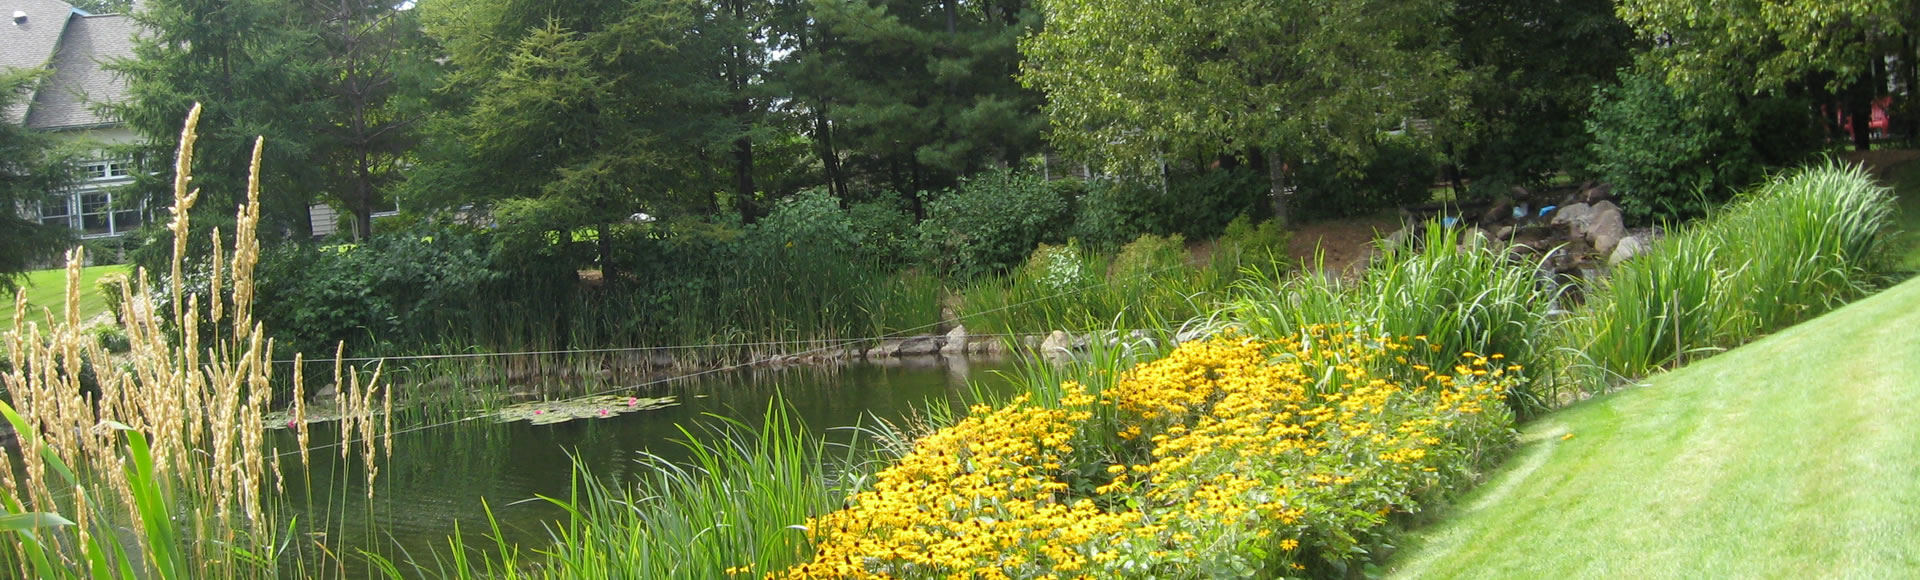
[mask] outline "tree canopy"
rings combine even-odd
[[[1042,0],[1049,19],[1042,31],[1025,42],[1025,82],[1045,92],[1055,143],[1075,153],[1100,157],[1111,163],[1138,164],[1161,155],[1200,151],[1264,152],[1273,179],[1276,215],[1285,217],[1283,170],[1278,166],[1287,161],[1327,162],[1366,157],[1376,137],[1417,117],[1439,115],[1453,105],[1461,79],[1443,29],[1429,25],[1444,20],[1449,3],[1435,0],[1324,2],[1297,0],[1276,2],[1176,0],[1144,3],[1117,3],[1086,0]]]

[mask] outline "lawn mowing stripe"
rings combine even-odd
[[[1415,537],[1390,566],[1399,577],[1888,577],[1912,574],[1920,565],[1912,547],[1920,530],[1920,335],[1920,281],[1907,283],[1803,325],[1649,381],[1649,385],[1606,396],[1549,417],[1527,428],[1528,443],[1481,489],[1463,499],[1458,510]],[[1575,435],[1564,442],[1554,435],[1563,429]]]

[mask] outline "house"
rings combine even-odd
[[[133,181],[127,160],[109,158],[105,152],[110,146],[138,141],[139,137],[123,124],[100,114],[94,105],[126,98],[126,84],[103,65],[114,58],[132,58],[136,23],[126,15],[93,15],[56,0],[0,0],[0,15],[9,19],[0,24],[0,68],[26,69],[46,68],[52,71],[21,106],[0,112],[0,120],[55,134],[63,140],[82,143],[102,152],[97,158],[83,163],[81,184],[37,208],[21,208],[44,223],[59,223],[75,229],[81,238],[117,237],[137,229],[148,216],[138,200],[116,200],[115,187]]]

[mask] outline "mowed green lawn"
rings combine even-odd
[[[1453,512],[1415,537],[1389,564],[1395,578],[1910,578],[1920,574],[1920,278],[1764,339],[1537,421],[1524,430],[1522,447],[1486,484],[1456,504]]]
[[[30,320],[43,322],[42,309],[51,310],[56,320],[62,316],[61,311],[65,303],[66,269],[53,269],[30,272],[21,284],[26,290]],[[128,267],[120,265],[90,267],[83,269],[80,292],[80,314],[83,321],[108,311],[105,298],[99,291],[95,283],[101,276],[111,272],[126,272]],[[12,294],[6,294],[4,307],[0,307],[4,312],[5,328],[11,328],[16,316]]]

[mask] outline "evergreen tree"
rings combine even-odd
[[[421,5],[429,34],[446,49],[450,88],[465,99],[432,124],[426,163],[407,184],[417,198],[446,207],[473,204],[492,207],[503,226],[523,231],[560,232],[562,240],[581,227],[597,231],[599,264],[612,279],[612,226],[639,212],[658,213],[689,201],[686,192],[698,190],[703,136],[713,134],[710,110],[717,77],[699,38],[701,6],[685,0],[604,1],[572,3],[563,12],[546,3],[523,1],[444,0]]]
[[[16,123],[0,122],[0,288],[10,300],[21,275],[35,265],[58,255],[70,242],[70,230],[62,225],[41,225],[34,217],[40,203],[72,184],[75,178],[71,155],[62,153],[51,136]],[[0,111],[12,111],[33,93],[29,90],[41,81],[45,71],[0,69]]]
[[[138,184],[156,201],[172,179],[172,161],[182,122],[194,102],[203,104],[194,179],[203,196],[200,204],[215,220],[229,220],[244,196],[251,147],[256,136],[266,136],[263,184],[264,231],[304,237],[312,232],[307,209],[324,181],[316,130],[328,104],[318,97],[325,69],[315,52],[318,42],[291,0],[150,0],[132,14],[145,32],[135,39],[135,58],[108,64],[127,80],[129,99],[108,108],[145,139],[137,158],[143,171]]]
[[[960,176],[993,167],[1015,165],[1041,149],[1041,95],[1020,86],[1014,78],[1019,66],[1018,39],[1038,28],[1038,15],[1022,0],[967,2],[950,0],[934,3],[893,0],[815,0],[805,4],[811,28],[797,42],[801,46],[786,70],[793,95],[815,115],[813,137],[822,147],[828,178],[844,195],[848,178],[860,178],[868,186],[908,193],[951,186]]]
[[[1509,185],[1537,185],[1556,172],[1580,168],[1582,152],[1590,140],[1584,128],[1595,87],[1616,84],[1616,70],[1629,65],[1635,45],[1632,30],[1614,14],[1612,0],[1569,0],[1542,2],[1535,0],[1457,0],[1449,18],[1459,64],[1465,72],[1467,105],[1437,127],[1443,140],[1450,145],[1457,171],[1474,178],[1478,189],[1486,193],[1503,193]]]
[[[319,69],[325,73],[319,80],[320,115],[315,128],[314,161],[324,166],[326,195],[340,204],[353,219],[351,230],[356,239],[371,233],[371,214],[392,204],[386,190],[398,180],[400,167],[417,143],[417,125],[426,115],[428,103],[423,92],[435,70],[427,54],[414,11],[397,9],[392,2],[381,0],[304,0],[304,24],[318,43]]]

